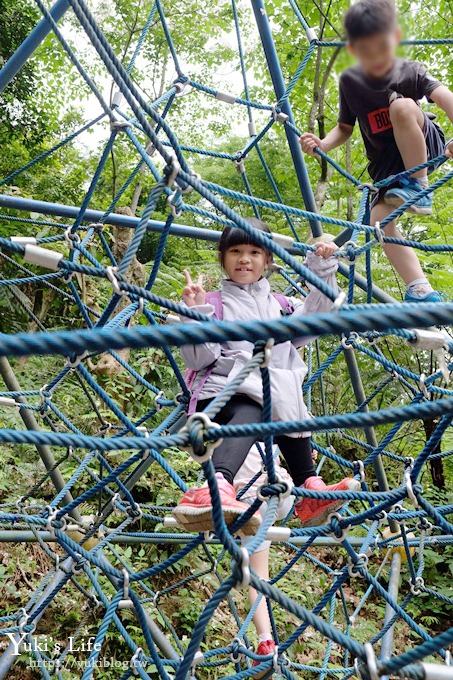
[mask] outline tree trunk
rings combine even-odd
[[[445,489],[445,478],[442,458],[437,458],[430,461],[430,468],[433,484],[440,489]],[[424,420],[423,423],[427,441],[430,437],[438,424],[437,420]],[[441,441],[440,441],[432,453],[441,453]]]

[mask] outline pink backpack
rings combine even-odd
[[[206,368],[202,378],[196,386],[196,390],[192,392],[187,411],[188,416],[195,412],[198,399],[205,384],[215,365],[215,362]],[[223,321],[223,307],[221,291],[213,291],[206,294],[206,302],[213,305],[214,309],[214,316],[218,321]],[[272,293],[273,297],[278,301],[285,315],[291,315],[294,311],[293,303],[284,295],[280,293]],[[188,388],[191,389],[200,371],[191,369],[187,369],[184,377]]]

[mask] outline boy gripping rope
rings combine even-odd
[[[343,72],[340,78],[338,123],[322,140],[312,133],[304,133],[300,139],[303,151],[316,156],[316,148],[327,152],[345,143],[352,134],[355,122],[358,121],[369,162],[368,171],[374,182],[424,163],[443,154],[453,156],[453,140],[446,147],[443,131],[420,107],[419,102],[424,97],[440,106],[453,122],[453,93],[427,72],[423,64],[395,57],[401,36],[393,0],[359,0],[345,14],[344,23],[349,50],[357,60],[357,64]],[[405,302],[436,302],[441,300],[440,294],[432,288],[423,271],[415,251],[405,246],[384,243],[385,254],[406,284]],[[371,224],[382,221],[396,207],[411,199],[428,186],[427,174],[435,168],[423,169],[380,190],[372,203]],[[417,214],[432,214],[432,199],[430,195],[421,197],[408,209]],[[393,220],[385,228],[386,236],[402,238]]]

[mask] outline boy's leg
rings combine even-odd
[[[428,157],[427,140],[425,133],[430,132],[427,127],[428,123],[425,115],[414,100],[407,98],[398,98],[390,104],[389,113],[392,124],[395,142],[406,170],[426,162]],[[412,203],[408,209],[412,213],[428,215],[432,213],[432,199],[431,195],[419,197],[420,191],[428,186],[427,167],[417,171],[408,177],[401,180],[398,185],[387,190],[384,197],[384,202],[394,207],[399,206],[411,199]]]
[[[383,246],[384,251],[389,260],[406,285],[408,292],[420,299],[433,292],[433,288],[429,283],[423,271],[419,260],[416,251],[410,247],[384,243]],[[393,211],[393,207],[380,202],[371,209],[370,223],[374,225],[382,220]],[[384,229],[385,236],[400,238],[405,238],[397,228],[396,221],[392,221]]]
[[[383,244],[384,251],[389,260],[406,285],[417,279],[424,277],[423,271],[416,253],[414,249],[404,246],[389,244]],[[374,225],[378,222],[380,222],[393,211],[393,207],[380,202],[371,209],[370,223]],[[385,227],[384,234],[389,237],[404,238],[397,228],[396,221],[392,221]]]
[[[426,142],[424,134],[424,114],[414,100],[407,98],[398,98],[391,103],[389,109],[389,113],[393,128],[394,137],[404,163],[405,168],[407,169],[426,162],[427,158],[427,153]],[[422,179],[427,177],[427,170],[426,168],[413,174],[412,177]]]

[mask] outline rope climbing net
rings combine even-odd
[[[448,387],[453,342],[446,329],[453,315],[453,304],[399,304],[373,283],[372,254],[388,242],[429,252],[450,253],[453,246],[385,236],[384,227],[411,207],[411,200],[395,210],[379,225],[369,225],[370,201],[376,190],[395,180],[395,175],[375,185],[364,184],[325,153],[319,155],[361,193],[356,221],[317,214],[298,143],[299,134],[289,101],[309,62],[320,48],[339,48],[341,42],[320,40],[304,18],[295,0],[287,1],[308,39],[307,51],[286,86],[283,82],[263,0],[251,1],[276,93],[275,104],[251,100],[237,5],[230,2],[243,82],[243,98],[222,92],[189,77],[181,66],[162,2],[154,1],[130,61],[125,65],[117,57],[84,0],[59,0],[51,10],[35,0],[43,15],[40,38],[50,29],[100,104],[101,114],[1,181],[6,186],[93,127],[107,120],[111,130],[80,208],[58,206],[5,194],[0,197],[3,221],[49,227],[52,236],[0,238],[1,260],[16,269],[16,278],[0,277],[0,286],[31,315],[39,331],[0,337],[1,373],[8,389],[0,393],[0,409],[17,409],[26,429],[0,429],[1,443],[35,446],[47,473],[20,499],[0,504],[1,541],[35,541],[53,565],[34,587],[28,602],[0,617],[0,639],[10,643],[0,659],[0,677],[5,677],[16,658],[13,640],[31,642],[27,652],[41,678],[64,677],[65,663],[89,616],[97,619],[95,642],[86,652],[82,680],[95,676],[109,632],[114,629],[127,662],[121,667],[110,660],[111,677],[176,678],[215,676],[241,678],[279,673],[285,677],[354,677],[453,678],[448,648],[453,642],[453,627],[432,635],[410,612],[415,598],[425,595],[449,610],[453,597],[425,583],[425,549],[444,550],[452,543],[451,505],[437,503],[421,486],[422,473],[435,461],[448,458],[453,451],[440,449],[453,415],[453,390]],[[332,313],[264,322],[215,322],[159,293],[158,276],[170,236],[216,242],[224,225],[236,225],[270,250],[282,265],[276,269],[288,293],[305,295],[308,282],[335,303]],[[280,496],[288,491],[274,470],[273,435],[310,431],[322,465],[326,462],[360,479],[361,491],[321,492],[292,488],[293,497],[342,499],[349,504],[320,527],[274,526]],[[357,403],[351,410],[314,416],[302,421],[272,422],[267,356],[270,338],[278,342],[298,336],[327,338],[325,358],[315,340],[307,348],[309,372],[303,390],[309,410],[317,389],[325,405],[325,381],[344,359]],[[256,344],[253,358],[201,415],[184,418],[190,395],[176,350],[182,345],[231,340],[247,340]],[[267,480],[253,504],[232,528],[225,525],[211,455],[219,439],[252,434],[259,437]],[[170,121],[175,101],[186,94],[212,97],[246,112],[251,136],[238,154],[182,145]],[[184,534],[168,519],[172,509],[158,502],[137,502],[137,483],[157,469],[177,496],[189,487],[188,454],[200,464],[212,496],[215,534]],[[130,75],[149,34],[162,29],[178,76],[160,98],[149,102]],[[340,229],[339,273],[345,277],[347,294],[339,295],[302,264],[301,256],[314,247],[300,239],[300,224],[308,224],[316,237],[324,224]],[[84,598],[80,624],[60,651],[31,644],[50,605],[57,607],[63,592],[72,586]],[[286,205],[260,143],[276,125],[284,127],[307,209]],[[260,368],[264,395],[263,422],[246,425],[215,426],[213,420],[251,372]],[[69,8],[118,88],[110,106],[58,26],[58,19]],[[78,330],[46,330],[18,292],[23,285],[46,286],[77,310]],[[104,212],[89,207],[117,139],[127,140],[138,153],[138,163]],[[50,354],[61,368],[34,389],[21,390],[6,357],[25,357]],[[243,182],[244,193],[205,180],[192,171],[187,158],[197,156],[234,162]],[[253,615],[262,597],[267,600],[277,651],[273,656],[258,657],[250,640]],[[175,392],[167,395],[141,372],[135,356],[155,347],[174,375]],[[144,168],[155,180],[139,218],[114,212],[124,195]],[[127,377],[126,400],[110,391],[93,370],[92,358],[104,353],[116,360]],[[303,585],[289,596],[285,580],[303,564],[319,576],[321,595],[314,608],[301,605]],[[191,597],[190,589],[202,580],[205,600],[193,619],[190,635],[179,630],[172,597]],[[291,236],[258,232],[229,204],[283,216]],[[148,231],[161,233],[145,286],[132,283],[128,275]],[[257,577],[248,560],[268,536],[274,541],[279,563],[268,582]],[[415,421],[431,422],[431,432],[410,459],[401,454],[397,443]],[[273,201],[254,197],[245,162],[255,152],[275,197]],[[67,381],[86,399],[88,420],[78,422],[60,397]],[[385,618],[371,634],[356,635],[357,625],[371,601],[386,607]],[[309,628],[322,637],[324,647],[302,664],[292,650]],[[261,526],[245,550],[238,540],[238,531],[265,500],[268,504]],[[108,302],[101,311],[88,304],[82,290],[85,280],[110,291]],[[132,384],[151,397],[139,418],[131,418],[126,407]],[[115,256],[107,225],[129,228],[132,234],[120,258]],[[366,396],[356,359],[378,368],[379,379]],[[412,647],[392,654],[392,638],[396,623],[411,634]],[[399,364],[388,349],[390,345],[409,347],[407,367]],[[396,390],[395,406],[372,409],[381,393]],[[260,596],[248,612],[241,590],[251,584]],[[431,370],[423,373],[415,359],[417,351],[431,353]],[[423,191],[425,195],[443,187],[453,176],[450,169]],[[151,218],[162,197],[169,205],[165,223]],[[232,640],[222,647],[214,641],[221,619]],[[205,227],[184,226],[178,220],[184,214],[198,217]],[[453,39],[405,41],[410,44],[452,45]],[[21,217],[20,209],[45,214],[47,219]],[[417,167],[442,166],[448,158],[441,156]],[[256,113],[268,119],[258,131],[253,120]],[[392,463],[392,485],[387,485],[386,464]],[[181,313],[199,323],[180,323]],[[45,494],[49,479],[57,491]],[[350,596],[357,583],[362,597]],[[160,549],[138,554],[156,543]],[[356,271],[363,261],[365,276]],[[65,452],[55,458],[51,448]],[[68,217],[65,224],[51,216]]]

